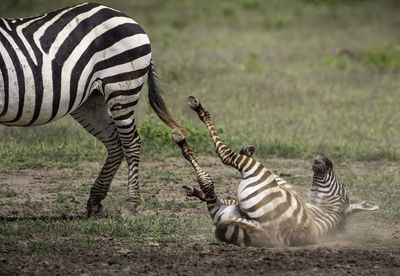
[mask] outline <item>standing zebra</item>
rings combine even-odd
[[[186,131],[174,118],[165,105],[156,82],[152,64],[150,42],[144,30],[133,20],[121,12],[99,4],[86,3],[65,8],[34,17],[15,19],[0,19],[0,123],[9,126],[34,126],[51,122],[69,114],[89,132],[101,141],[106,147],[108,154],[106,161],[92,187],[87,205],[87,215],[99,212],[101,208],[101,201],[105,198],[112,180],[123,158],[128,162],[128,195],[126,204],[122,207],[122,216],[131,217],[140,202],[138,183],[138,173],[140,146],[140,140],[134,120],[134,108],[139,99],[139,93],[148,74],[148,95],[151,106],[164,123],[173,128],[178,128]]]
[[[174,129],[171,134],[175,142],[181,147],[183,156],[189,161],[195,170],[200,189],[188,186],[184,186],[189,196],[194,196],[206,202],[211,218],[216,226],[215,233],[218,239],[225,242],[238,245],[269,246],[288,246],[315,243],[317,239],[337,229],[344,221],[347,215],[355,211],[376,210],[378,207],[365,201],[357,204],[349,204],[349,197],[347,189],[333,171],[332,163],[326,156],[319,156],[315,159],[313,167],[314,174],[310,197],[312,203],[304,203],[287,182],[272,173],[260,163],[251,157],[254,151],[254,146],[245,146],[238,155],[224,145],[216,132],[209,113],[203,109],[198,100],[191,96],[188,99],[188,105],[197,112],[201,120],[206,124],[215,147],[216,152],[224,164],[234,167],[241,173],[242,179],[239,185],[237,195],[238,201],[220,199],[214,191],[214,184],[210,176],[201,169],[191,149],[188,145],[184,136],[179,129]]]

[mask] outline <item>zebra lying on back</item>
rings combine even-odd
[[[122,211],[123,216],[131,216],[140,202],[138,186],[138,176],[140,141],[134,118],[134,108],[139,99],[139,92],[148,76],[148,93],[150,104],[162,121],[172,128],[180,128],[183,132],[187,132],[174,118],[165,105],[156,82],[152,64],[150,42],[144,30],[133,20],[121,12],[99,4],[86,3],[51,12],[35,17],[15,19],[0,19],[0,123],[9,126],[34,126],[51,122],[69,114],[91,134],[98,138],[107,147],[108,157],[92,188],[87,205],[88,216],[101,209],[101,201],[105,198],[112,180],[123,158],[128,162],[128,197]]]
[[[237,201],[220,199],[214,191],[214,183],[208,174],[202,170],[194,156],[193,150],[189,147],[183,134],[177,129],[172,130],[172,136],[175,142],[181,147],[184,158],[190,162],[194,169],[200,186],[200,190],[194,187],[184,186],[189,196],[194,196],[206,202],[211,217],[216,227],[215,232],[217,238],[225,242],[238,245],[266,246],[270,247],[281,246],[289,246],[315,243],[317,239],[339,228],[349,214],[358,211],[369,211],[378,209],[378,207],[365,201],[357,204],[350,204],[347,188],[333,170],[332,162],[326,156],[318,156],[314,161],[313,169],[314,174],[310,197],[311,203],[304,203],[287,182],[272,173],[260,163],[251,157],[254,151],[254,146],[244,146],[238,155],[224,145],[216,131],[209,114],[194,97],[190,96],[188,100],[188,105],[197,112],[201,120],[206,124],[215,147],[216,152],[224,164],[234,167],[241,173],[242,179],[238,187]]]

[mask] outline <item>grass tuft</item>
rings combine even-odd
[[[362,53],[361,58],[364,64],[368,66],[374,66],[380,69],[386,69],[395,71],[399,73],[400,67],[400,45],[390,45],[380,48],[371,48]]]

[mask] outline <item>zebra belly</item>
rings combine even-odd
[[[251,178],[243,179],[239,185],[238,192],[238,199],[240,208],[249,218],[260,223],[262,227],[263,231],[255,233],[251,237],[252,244],[256,246],[265,246],[270,247],[312,243],[315,241],[316,233],[315,226],[299,198],[292,190],[284,185],[274,185],[274,180],[266,178],[266,180],[256,185],[253,184],[258,182],[258,178],[252,179]],[[275,177],[272,174],[271,178]]]
[[[36,97],[34,76],[35,76],[39,73],[35,71],[25,75],[23,82],[19,81],[17,75],[15,68],[12,66],[6,66],[8,82],[6,83],[5,77],[1,74],[0,83],[0,123],[11,126],[26,125],[32,120],[35,108]],[[23,70],[30,70],[28,63],[21,63],[20,66]],[[11,62],[5,64],[11,65]],[[9,88],[6,91],[5,87]]]
[[[54,104],[53,100],[54,96],[52,89],[52,78],[43,78],[42,85],[43,89],[39,96],[37,93],[34,77],[42,73],[36,71],[26,75],[24,79],[24,84],[22,88],[16,81],[13,88],[8,90],[8,96],[7,103],[5,103],[4,81],[0,87],[0,110],[4,110],[7,108],[6,112],[0,118],[0,123],[5,125],[14,126],[32,126],[41,125],[58,119],[69,113],[69,112],[58,114],[51,120],[50,119],[54,111]],[[59,106],[62,107],[68,107],[70,98],[69,96],[60,97]],[[33,121],[35,110],[38,110],[38,117]],[[12,68],[7,71],[12,72]],[[23,66],[21,67],[25,68],[28,66]]]
[[[253,219],[259,219],[265,217],[270,213],[273,218],[277,207],[287,202],[287,198],[286,193],[284,193],[280,186],[275,184],[271,185],[272,182],[273,184],[274,178],[272,174],[271,176],[267,177],[265,181],[258,183],[258,180],[262,178],[262,176],[257,176],[253,178],[242,179],[239,185],[238,189],[238,193],[237,197],[239,202],[240,208],[247,216]]]

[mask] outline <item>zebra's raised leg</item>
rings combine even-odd
[[[200,189],[192,186],[186,185],[181,186],[186,191],[186,195],[196,197],[202,201],[207,202],[211,201],[213,203],[215,202],[215,198],[217,198],[220,204],[229,205],[236,205],[239,203],[233,199],[225,199],[220,197],[215,194],[214,188],[214,184],[211,178],[207,173],[202,170],[194,156],[193,151],[188,145],[184,136],[179,129],[174,129],[172,132],[172,138],[181,148],[183,156],[191,163],[195,170],[197,179],[200,185]]]
[[[79,108],[70,115],[87,130],[91,134],[100,140],[106,147],[108,154],[107,158],[102,168],[91,189],[90,196],[87,205],[87,216],[90,217],[94,213],[99,213],[102,207],[101,202],[106,196],[110,185],[119,167],[124,156],[117,128],[111,116],[109,115],[107,106],[102,95],[98,92],[94,92]]]
[[[215,203],[217,199],[214,189],[214,185],[212,180],[210,176],[206,172],[202,170],[194,156],[194,152],[188,145],[184,136],[179,129],[172,129],[172,137],[176,144],[180,146],[182,153],[183,157],[190,162],[195,171],[197,180],[200,185],[201,191],[196,189],[196,188],[188,189],[185,188],[189,195],[198,197],[201,201],[211,202]]]
[[[227,147],[221,140],[212,122],[211,117],[208,111],[204,110],[200,102],[193,96],[187,96],[187,105],[198,114],[200,120],[204,122],[207,127],[209,131],[210,137],[212,138],[215,148],[217,154],[221,160],[223,164],[231,166],[239,170],[240,171],[239,165],[240,161],[245,154],[237,154]],[[247,154],[252,154],[250,150]]]

